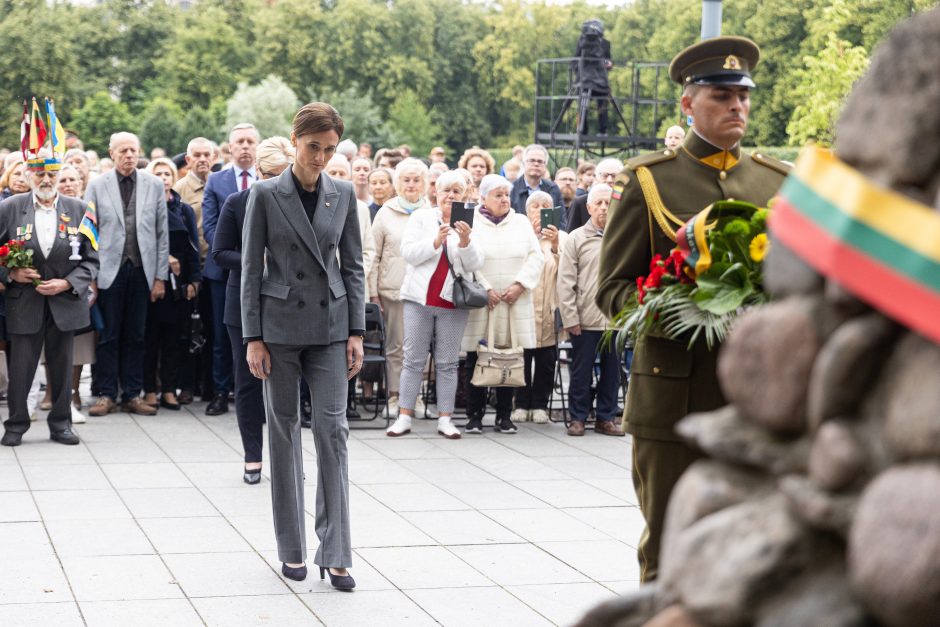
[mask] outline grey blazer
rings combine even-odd
[[[72,252],[68,239],[56,236],[48,258],[42,254],[35,231],[30,240],[25,241],[25,248],[33,250],[33,264],[44,280],[59,278],[67,280],[73,288],[50,297],[39,294],[31,283],[24,284],[10,281],[8,268],[0,267],[0,278],[6,285],[6,325],[9,333],[28,335],[37,333],[41,330],[44,317],[44,305],[47,301],[57,329],[63,331],[75,331],[90,325],[89,305],[86,295],[89,285],[97,275],[99,267],[98,255],[85,235],[79,235],[81,260],[72,261],[68,259]],[[5,243],[16,236],[17,228],[36,223],[32,192],[15,195],[0,203],[0,242]],[[80,200],[60,195],[56,207],[56,215],[69,215],[69,226],[78,227],[84,215],[86,204]]]
[[[364,330],[364,277],[356,198],[351,183],[320,174],[319,195],[312,226],[306,215],[289,168],[276,178],[259,182],[252,186],[248,200],[242,238],[242,264],[241,293],[243,337],[261,337],[265,342],[292,345],[323,345],[348,340],[350,329]]]
[[[135,194],[137,239],[143,268],[148,285],[152,287],[155,279],[167,280],[168,276],[168,241],[167,210],[163,184],[161,180],[143,170],[138,170]],[[85,201],[94,203],[97,210],[99,252],[101,267],[98,279],[98,288],[103,289],[109,288],[117,275],[123,254],[125,238],[123,205],[116,170],[112,170],[91,180],[85,194]]]

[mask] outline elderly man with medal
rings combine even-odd
[[[9,418],[4,423],[3,446],[18,446],[31,423],[27,408],[27,395],[44,346],[49,372],[53,404],[47,419],[51,439],[62,444],[79,444],[79,437],[72,431],[70,401],[74,332],[89,325],[89,305],[86,293],[99,270],[95,210],[81,200],[58,195],[57,186],[65,146],[64,130],[56,119],[52,101],[46,101],[48,126],[44,124],[34,99],[32,117],[28,122],[24,111],[22,148],[27,161],[30,192],[14,195],[0,203],[0,259],[0,279],[6,287],[7,328],[10,346],[10,371],[8,393]],[[52,150],[43,147],[47,133],[51,138]]]

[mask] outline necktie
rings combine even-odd
[[[242,180],[241,183],[241,188],[239,188],[243,191],[248,189],[248,173],[245,169],[241,172],[241,176]]]

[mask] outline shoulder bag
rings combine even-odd
[[[512,313],[510,305],[509,318],[509,347],[496,347],[495,342],[495,309],[488,312],[486,345],[478,344],[477,359],[472,376],[471,383],[477,387],[525,387],[524,348],[515,344],[516,340],[513,330]]]
[[[487,291],[480,283],[466,278],[455,273],[454,268],[447,253],[446,240],[443,245],[442,253],[446,260],[451,274],[453,278],[453,302],[456,309],[470,310],[480,308],[486,306],[488,302],[488,295]]]

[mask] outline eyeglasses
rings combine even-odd
[[[547,162],[544,160],[537,159],[533,159],[529,158],[531,159],[525,159],[526,163],[536,165],[545,165]]]

